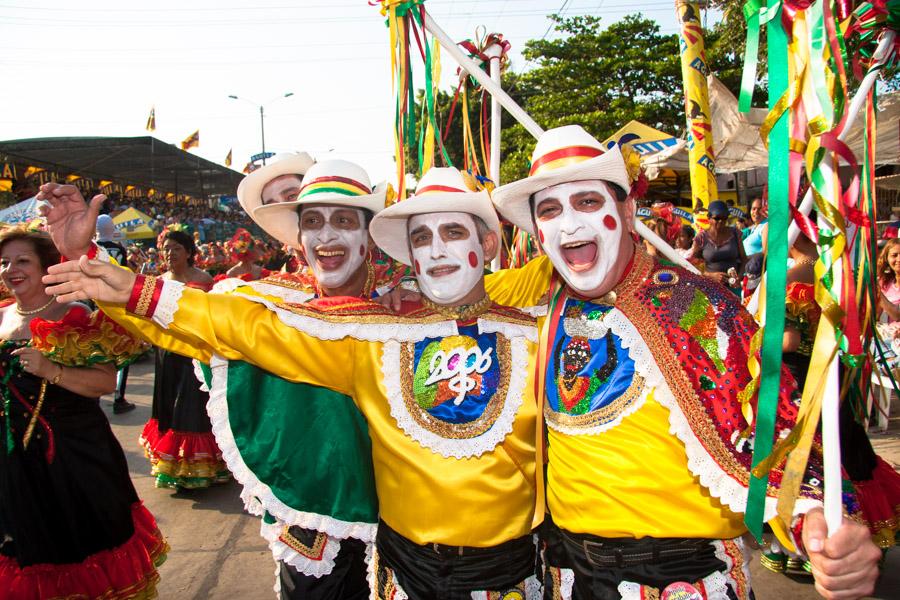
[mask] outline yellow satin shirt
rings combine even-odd
[[[381,518],[402,535],[419,544],[437,543],[462,546],[489,547],[530,533],[535,501],[534,449],[536,412],[530,375],[533,369],[535,343],[523,340],[529,377],[522,387],[522,402],[511,423],[512,430],[494,448],[479,455],[463,458],[443,457],[412,439],[398,425],[388,402],[384,379],[389,371],[397,372],[398,365],[383,366],[384,343],[345,338],[327,342],[285,324],[273,310],[242,297],[213,294],[185,288],[168,329],[125,313],[120,307],[106,305],[102,307],[114,320],[143,335],[156,345],[202,359],[214,353],[230,360],[241,360],[252,363],[284,379],[322,386],[352,397],[367,418],[370,431]],[[395,325],[384,323],[386,332]]]
[[[654,400],[652,391],[644,405],[613,428],[596,435],[567,435],[548,428],[547,504],[555,523],[565,530],[605,537],[645,537],[733,538],[746,531],[741,515],[731,512],[711,496],[689,469],[684,444],[669,431],[668,410]],[[486,290],[494,301],[511,306],[530,306],[545,301],[553,269],[548,257],[542,256],[531,261],[522,269],[501,271],[486,277]],[[541,331],[545,317],[540,317],[537,328]]]

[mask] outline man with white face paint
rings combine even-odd
[[[353,398],[368,422],[380,518],[370,573],[374,598],[459,599],[515,596],[535,600],[542,595],[535,573],[536,552],[532,534],[535,500],[534,448],[537,418],[530,376],[537,335],[532,316],[494,304],[484,292],[483,265],[497,254],[499,221],[486,191],[476,191],[473,181],[452,168],[434,168],[421,179],[415,195],[380,212],[372,219],[370,234],[384,251],[401,263],[413,266],[425,298],[396,315],[374,303],[326,298],[303,305],[244,297],[205,294],[158,279],[141,277],[99,262],[65,263],[50,277],[70,294],[95,297],[107,308],[110,302],[124,303],[131,316],[113,310],[109,314],[122,323],[155,323],[152,332],[141,326],[145,335],[157,344],[187,343],[233,360],[245,360],[288,380],[322,386]],[[315,232],[303,244],[327,270],[334,251],[342,247],[344,260],[355,248],[353,238],[319,231],[329,225],[338,232],[345,224],[319,210],[310,225]],[[316,208],[312,202],[299,213],[301,231],[307,227],[307,211]],[[331,428],[332,444],[340,443],[345,432]],[[316,184],[308,172],[303,186]]]
[[[752,381],[748,367],[750,339],[757,328],[752,318],[724,288],[706,278],[655,261],[636,244],[632,233],[635,205],[628,192],[639,173],[639,164],[626,164],[617,146],[607,149],[577,125],[545,131],[536,145],[528,178],[497,188],[492,197],[499,212],[515,225],[537,237],[545,254],[521,269],[488,276],[486,289],[497,302],[528,307],[549,296],[548,317],[539,320],[542,354],[538,362],[539,410],[546,426],[546,485],[539,485],[537,512],[548,509],[553,521],[548,538],[558,540],[573,570],[575,598],[642,598],[647,596],[745,599],[751,597],[742,543],[753,443],[738,394]],[[878,553],[865,527],[846,519],[837,534],[826,540],[821,505],[821,448],[814,447],[790,524],[777,519],[775,505],[785,461],[770,471],[764,514],[781,542],[808,553],[820,591],[853,598],[870,593],[877,574]],[[785,438],[795,423],[798,401],[786,374],[776,417],[776,437]],[[538,444],[538,465],[544,464],[544,445]]]
[[[243,489],[246,510],[262,517],[261,530],[278,564],[276,589],[283,598],[324,599],[361,599],[369,597],[365,558],[368,544],[373,543],[378,513],[369,435],[365,418],[350,397],[325,388],[288,381],[244,361],[213,354],[208,348],[167,338],[165,348],[213,365],[203,373],[212,393],[209,408],[217,440]],[[244,179],[237,190],[241,206],[262,228],[288,246],[309,248],[310,267],[299,273],[279,273],[254,282],[233,278],[218,283],[212,293],[235,294],[265,305],[276,302],[305,303],[317,297],[346,296],[367,298],[396,285],[406,271],[372,247],[365,224],[385,205],[385,190],[371,191],[368,175],[357,165],[335,159],[316,164],[306,153],[281,155]],[[152,323],[134,320],[128,326],[144,334],[157,328]],[[277,355],[275,348],[260,346],[253,353]],[[120,307],[106,307],[109,312],[125,313]],[[247,322],[241,315],[235,322]]]

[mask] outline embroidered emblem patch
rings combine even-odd
[[[643,390],[645,380],[636,372],[634,363],[623,346],[622,341],[603,319],[613,310],[609,306],[570,300],[564,313],[563,326],[554,339],[552,360],[548,363],[547,384],[547,402],[544,413],[551,428],[568,433],[598,433],[601,429],[614,426],[622,416],[634,408]]]
[[[527,348],[525,339],[492,332],[480,332],[477,325],[460,328],[457,334],[441,338],[426,338],[417,342],[390,342],[385,344],[383,369],[385,386],[392,414],[404,432],[422,445],[446,456],[462,457],[478,455],[493,448],[512,428],[512,422],[522,401],[522,393],[527,374]]]

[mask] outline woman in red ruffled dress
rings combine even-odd
[[[258,241],[254,240],[250,232],[243,228],[239,228],[232,237],[226,243],[226,248],[231,259],[236,262],[224,275],[216,276],[215,281],[227,278],[239,278],[245,281],[253,281],[265,278],[273,273],[255,262],[261,258],[263,246]]]
[[[230,476],[212,432],[210,420],[206,411],[208,393],[201,390],[191,359],[157,348],[154,388],[151,418],[145,426],[140,441],[151,463],[157,487],[178,488],[204,488],[216,483],[229,481]],[[158,242],[167,270],[161,277],[182,282],[189,286],[208,291],[214,282],[211,276],[193,265],[196,248],[190,235],[181,230],[167,229],[159,237]]]
[[[32,600],[68,598],[113,600],[156,597],[157,566],[163,562],[168,549],[152,515],[141,503],[130,480],[126,458],[98,402],[98,396],[114,391],[116,370],[146,349],[111,321],[79,304],[59,304],[45,293],[41,278],[60,257],[46,233],[13,228],[0,232],[0,277],[14,296],[0,307],[0,396],[0,600]]]

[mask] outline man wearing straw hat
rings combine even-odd
[[[748,371],[749,341],[757,326],[724,287],[680,268],[661,265],[646,254],[633,238],[634,201],[628,194],[637,172],[630,172],[617,146],[607,150],[578,125],[545,131],[534,149],[529,177],[496,189],[492,197],[500,214],[538,238],[545,255],[523,268],[489,278],[488,290],[494,300],[513,305],[532,305],[549,292],[548,318],[543,319],[538,362],[539,409],[545,417],[546,445],[538,444],[538,465],[546,455],[546,501],[574,570],[576,598],[712,597],[751,598],[741,537],[747,531],[742,519],[747,501],[753,442],[745,415],[752,415],[753,403],[742,404],[738,396],[752,380]],[[863,526],[847,520],[833,537],[826,540],[821,505],[821,447],[814,447],[789,527],[774,517],[784,460],[770,471],[765,515],[782,541],[809,553],[819,591],[831,597],[858,597],[872,592],[880,554]],[[792,383],[786,376],[779,400],[776,432],[780,439],[789,433],[798,414]]]
[[[276,588],[283,598],[362,599],[370,595],[366,575],[366,545],[374,540],[378,511],[371,456],[371,444],[365,420],[351,398],[331,390],[281,379],[251,364],[237,360],[228,361],[202,347],[167,340],[167,348],[212,364],[203,374],[211,392],[209,408],[215,433],[230,467],[244,487],[242,494],[247,511],[262,516],[261,533],[267,541],[279,566]],[[373,258],[374,247],[367,234],[367,223],[385,205],[385,190],[372,191],[366,171],[347,161],[331,160],[316,164],[306,153],[281,155],[244,179],[237,190],[241,206],[266,232],[290,247],[305,247],[310,268],[299,274],[278,274],[252,283],[230,278],[218,283],[212,292],[242,295],[260,303],[281,302],[304,303],[318,296],[368,297],[394,284],[404,270],[393,269],[388,260]],[[128,326],[139,332],[156,329],[152,323],[133,321]],[[340,443],[334,443],[333,431],[341,431]],[[288,207],[272,212],[278,203]],[[300,220],[307,224],[298,233]]]
[[[380,513],[370,583],[377,598],[456,599],[506,597],[539,598],[541,585],[535,575],[536,552],[532,534],[535,500],[534,446],[537,421],[530,377],[536,332],[532,316],[494,304],[484,292],[483,267],[499,250],[498,220],[488,196],[454,168],[434,168],[423,177],[414,196],[376,214],[370,228],[373,239],[396,260],[413,267],[424,299],[395,316],[375,303],[327,299],[303,305],[199,293],[158,279],[141,277],[96,261],[69,262],[52,275],[60,293],[98,298],[115,319],[131,323],[140,318],[153,319],[155,331],[141,330],[157,344],[188,343],[233,360],[246,360],[287,379],[319,385],[353,397],[369,423]],[[272,207],[272,219],[296,222],[296,208],[283,204]],[[124,316],[107,303],[125,304],[132,316]],[[306,227],[306,208],[300,214],[300,232]],[[342,432],[328,430],[338,444]]]

